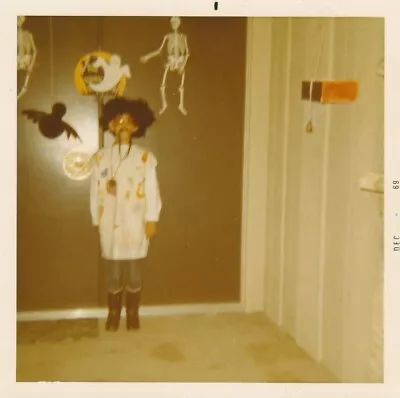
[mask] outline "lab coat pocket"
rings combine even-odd
[[[145,222],[143,214],[143,211],[141,211],[141,206],[135,206],[129,216],[129,221],[128,223],[130,231],[130,235],[132,240],[133,245],[138,245],[142,244],[142,243],[145,238]]]

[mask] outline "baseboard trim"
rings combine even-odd
[[[239,313],[244,312],[243,305],[239,302],[235,303],[198,304],[177,305],[155,306],[143,306],[140,310],[140,316],[163,316],[178,315],[201,314],[206,314],[211,315],[221,313]],[[106,318],[107,314],[107,308],[80,308],[78,309],[56,310],[35,311],[17,312],[17,322],[56,320],[94,318]],[[122,311],[122,316],[124,316],[124,311]]]

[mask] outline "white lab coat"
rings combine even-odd
[[[100,149],[95,156],[91,180],[90,207],[93,225],[99,226],[100,243],[103,258],[114,260],[126,260],[143,258],[147,256],[149,241],[145,234],[145,228],[146,222],[158,222],[162,205],[156,171],[157,161],[154,155],[136,145],[132,145],[129,155],[120,163],[128,149],[128,145],[121,145],[121,157],[118,144],[111,147]],[[109,194],[106,188],[107,182],[119,168],[114,178],[117,183],[117,192],[116,196]]]

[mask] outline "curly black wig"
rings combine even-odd
[[[105,130],[107,130],[110,121],[118,115],[126,113],[132,117],[139,129],[133,134],[133,138],[137,138],[144,137],[148,128],[153,124],[156,119],[153,112],[146,101],[141,99],[129,99],[122,97],[118,97],[109,101],[103,106],[102,115],[100,119],[100,123]]]

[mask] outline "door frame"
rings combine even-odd
[[[265,310],[265,280],[266,258],[267,228],[267,173],[269,134],[270,65],[271,21],[271,17],[248,17],[247,22],[246,86],[244,148],[242,223],[241,296],[241,304],[244,312],[260,312]]]

